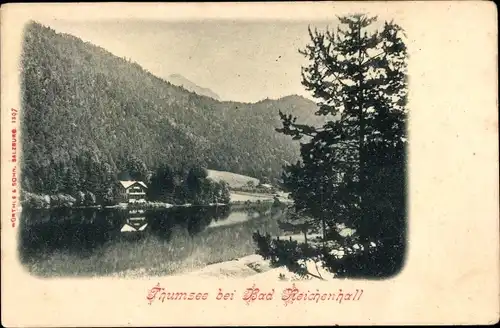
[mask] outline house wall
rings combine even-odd
[[[145,195],[146,191],[145,188],[139,185],[133,185],[126,190],[127,194],[134,193],[144,193]]]
[[[126,194],[129,202],[136,200],[145,199],[146,199],[146,188],[145,188],[139,184],[135,184],[131,186],[126,190]]]

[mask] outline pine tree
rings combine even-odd
[[[312,218],[314,223],[322,232],[322,240],[310,252],[309,258],[321,259],[323,265],[337,276],[385,277],[395,274],[403,263],[406,213],[406,102],[406,48],[403,40],[404,34],[401,28],[392,22],[387,22],[377,29],[377,18],[364,15],[351,15],[339,18],[340,23],[335,32],[328,30],[324,32],[309,29],[311,43],[301,52],[311,63],[302,70],[303,84],[318,101],[319,110],[315,114],[327,117],[326,122],[321,128],[297,123],[295,118],[280,112],[283,126],[279,131],[298,140],[305,140],[301,145],[301,161],[287,167],[283,176],[283,185],[290,191],[295,203],[295,210]],[[257,234],[255,238],[266,252],[260,252],[279,264],[286,264],[297,271],[297,261],[305,256],[294,245],[273,241]],[[292,247],[297,254],[292,262],[288,254],[280,261],[280,248]],[[346,236],[339,227],[347,227],[355,231],[354,236]],[[341,257],[334,254],[339,249],[345,254]]]
[[[153,173],[148,190],[148,198],[152,200],[166,201],[167,202],[172,201],[172,195],[175,190],[175,173],[172,169],[168,164],[162,165]]]
[[[70,161],[68,164],[67,170],[64,178],[63,179],[63,192],[65,192],[72,195],[76,195],[80,188],[79,183],[79,173],[75,165],[74,161]]]
[[[191,202],[200,203],[203,201],[200,198],[202,191],[203,186],[208,174],[206,170],[200,166],[194,164],[190,169],[188,173],[185,181],[188,194]]]
[[[148,174],[149,174],[147,166],[145,164],[141,159],[134,155],[133,155],[128,159],[127,166],[127,170],[132,180],[143,181],[147,181],[148,179]]]

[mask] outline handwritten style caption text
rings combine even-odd
[[[363,294],[363,289],[358,289],[347,291],[340,289],[334,292],[321,292],[317,289],[314,291],[298,289],[294,283],[291,287],[285,288],[280,292],[279,296],[275,293],[275,289],[267,290],[262,290],[255,286],[255,284],[251,287],[246,289],[241,295],[235,290],[229,292],[223,291],[220,287],[215,293],[201,292],[176,292],[163,287],[158,284],[150,289],[146,298],[150,305],[156,300],[163,302],[168,301],[204,301],[210,299],[214,299],[218,301],[243,301],[248,305],[253,302],[258,301],[271,301],[275,299],[279,299],[283,302],[285,306],[296,303],[307,302],[312,302],[316,303],[323,302],[335,302],[339,304],[350,301],[359,301]]]

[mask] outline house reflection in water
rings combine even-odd
[[[144,212],[144,210],[136,209],[134,210],[130,210],[129,212],[129,216],[120,231],[125,233],[132,232],[140,232],[145,230],[148,225]]]

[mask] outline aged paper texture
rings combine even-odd
[[[499,318],[499,227],[497,17],[495,5],[487,1],[397,2],[350,2],[135,4],[8,4],[1,7],[2,221],[2,325],[9,327],[93,326],[336,325],[427,324],[495,324]]]

